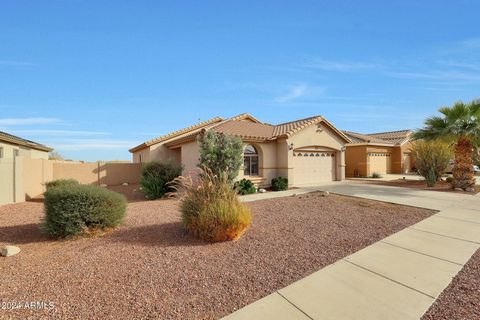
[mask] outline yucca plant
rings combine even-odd
[[[417,131],[414,136],[416,139],[429,140],[439,139],[445,142],[454,144],[455,161],[454,165],[452,187],[466,190],[471,189],[475,186],[475,182],[473,170],[473,156],[474,146],[480,144],[480,101],[474,101],[467,104],[460,102],[455,103],[453,107],[443,107],[439,109],[441,116],[435,116],[428,118],[425,122],[425,127]]]
[[[199,238],[209,241],[226,241],[239,239],[250,226],[252,219],[250,209],[244,205],[238,200],[236,191],[228,181],[227,175],[216,176],[207,168],[203,166],[201,174],[198,180],[194,182],[192,178],[181,176],[175,179],[170,185],[177,191],[168,195],[180,198],[180,209],[182,216],[182,222],[185,228]]]

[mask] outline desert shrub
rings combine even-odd
[[[58,187],[48,189],[45,194],[45,215],[43,223],[43,230],[47,233],[58,238],[62,238],[89,233],[89,232],[117,226],[124,219],[126,208],[126,201],[125,197],[119,194],[97,186],[91,185],[82,185],[69,185]]]
[[[167,161],[161,162],[153,161],[144,164],[142,170],[142,175],[140,180],[140,184],[142,187],[146,198],[152,200],[160,198],[164,196],[168,192],[172,191],[171,187],[167,184],[182,174],[182,167],[172,161]]]
[[[238,174],[243,161],[243,143],[241,139],[231,135],[209,131],[200,136],[199,140],[200,146],[200,157],[199,168],[207,167],[215,175],[219,177],[226,175],[228,183],[232,183]]]
[[[193,182],[191,177],[177,177],[172,185],[173,185],[176,191],[175,195],[180,198],[180,208],[184,227],[197,237],[209,241],[226,241],[238,239],[249,228],[252,219],[250,209],[239,201],[235,190],[228,181],[225,174],[221,178],[212,173],[209,169],[203,168],[199,179],[197,183]]]
[[[74,186],[79,185],[79,182],[77,180],[73,179],[57,179],[59,180],[55,180],[45,183],[45,185],[47,190],[51,188],[60,187],[70,186]]]
[[[271,189],[274,191],[283,191],[288,189],[288,179],[286,178],[281,177],[277,177],[271,180]]]
[[[373,172],[371,176],[371,177],[376,179],[381,178],[382,178],[382,175],[381,174],[377,172]]]
[[[246,179],[242,179],[242,180],[236,182],[235,185],[235,190],[236,190],[238,194],[243,195],[256,193],[256,188],[252,182],[252,181]]]
[[[454,178],[450,176],[448,177],[447,177],[445,181],[448,183],[452,183],[453,179]]]
[[[451,146],[443,142],[435,140],[428,141],[416,141],[416,143],[412,145],[411,149],[417,171],[420,175],[424,177],[428,186],[432,188],[445,172],[448,166],[449,162],[453,155],[453,151]]]

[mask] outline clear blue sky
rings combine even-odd
[[[299,1],[88,1],[84,0],[40,1],[3,0],[0,4],[0,129],[52,146],[68,158],[88,160],[130,159],[129,148],[154,137],[215,116],[230,116],[247,111],[265,122],[276,123],[321,114],[342,129],[363,132],[370,132],[420,127],[424,118],[434,113],[438,107],[460,100],[467,101],[480,97],[480,1]]]

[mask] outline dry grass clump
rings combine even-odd
[[[236,192],[232,186],[227,180],[226,175],[220,178],[215,175],[208,169],[204,167],[198,181],[194,182],[191,177],[178,177],[173,181],[172,186],[176,191],[173,195],[180,198],[180,209],[182,216],[182,223],[190,232],[201,239],[214,242],[236,240],[240,238],[250,226],[252,219],[250,209],[238,201]]]

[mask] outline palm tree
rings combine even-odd
[[[420,129],[414,134],[414,138],[428,140],[439,139],[454,144],[455,148],[455,160],[453,174],[452,188],[460,188],[464,190],[471,189],[475,186],[475,180],[473,170],[473,154],[474,146],[478,146],[480,142],[480,101],[477,100],[467,104],[460,102],[455,103],[452,107],[443,107],[439,109],[441,116],[434,116],[426,119],[424,128]]]

